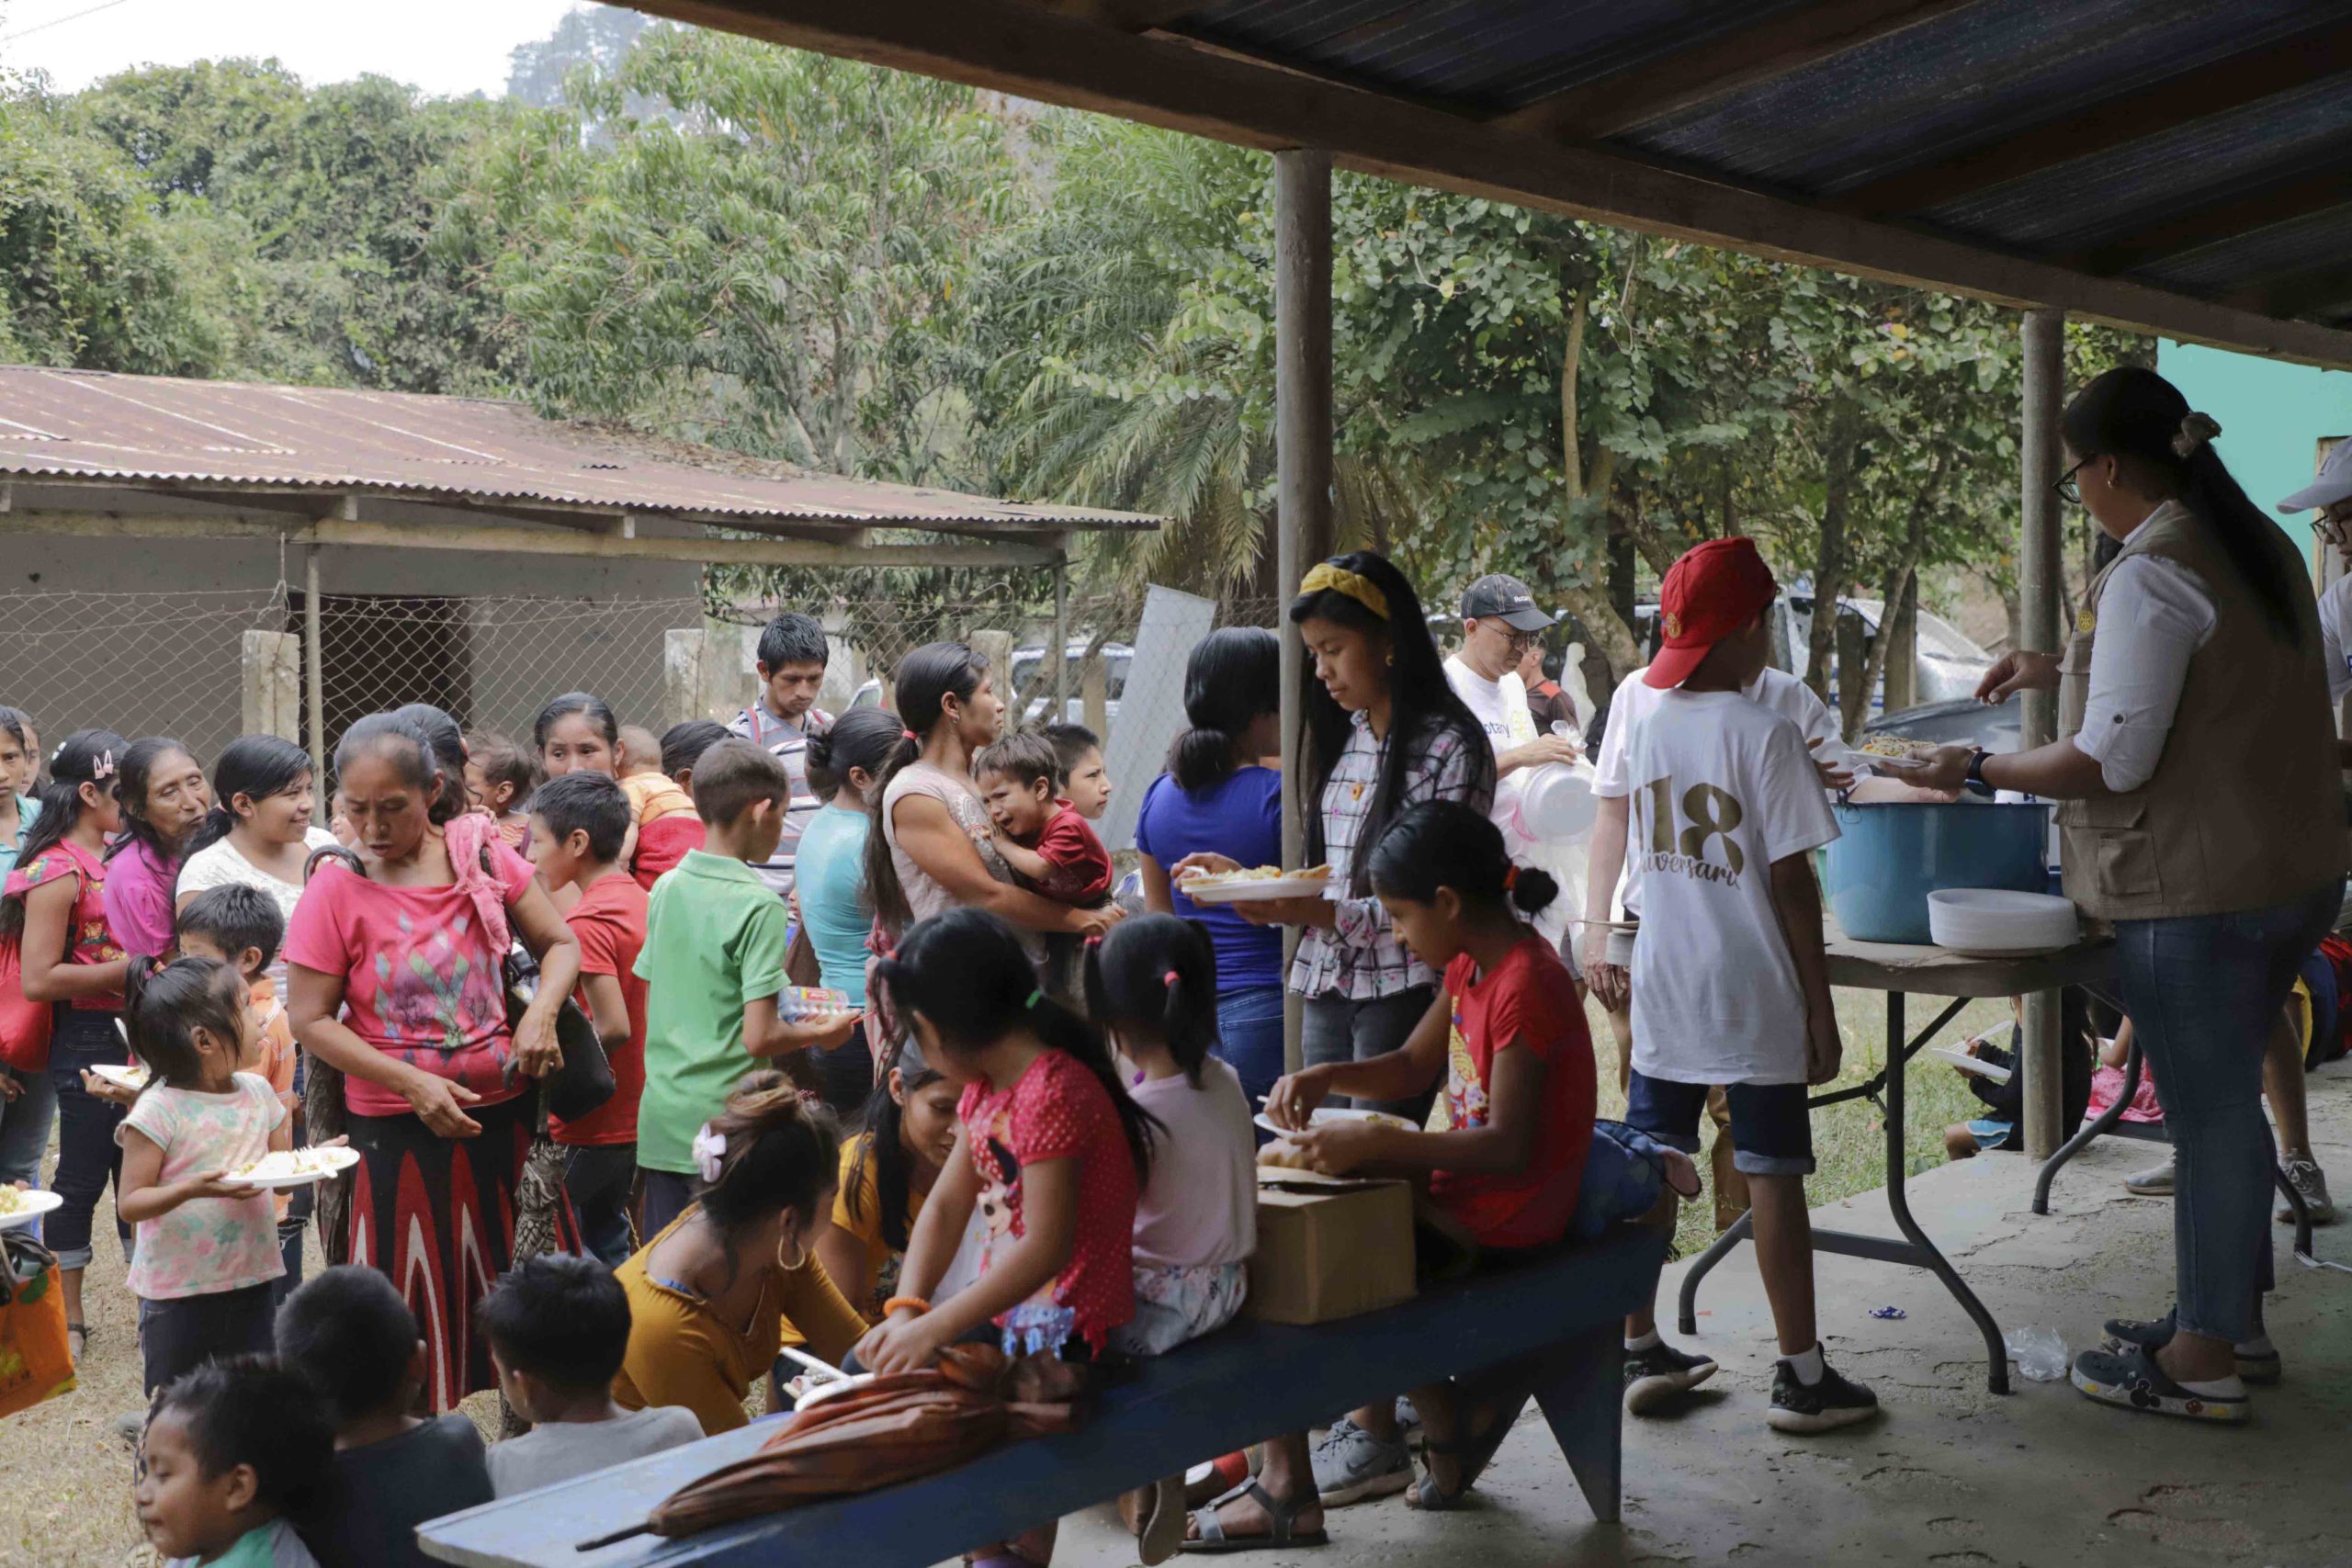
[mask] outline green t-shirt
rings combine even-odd
[[[692,1175],[691,1141],[703,1123],[720,1111],[732,1085],[757,1065],[742,1044],[743,1010],[747,1004],[779,995],[783,987],[790,919],[785,903],[743,862],[695,849],[656,883],[650,902],[646,936],[634,969],[648,983],[644,1089],[638,1116],[638,1164],[643,1168]]]

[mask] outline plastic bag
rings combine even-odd
[[[2070,1349],[2055,1329],[2043,1327],[2010,1328],[2005,1335],[2003,1346],[2024,1377],[2033,1382],[2052,1382],[2066,1377],[2071,1362]]]
[[[11,1415],[75,1388],[75,1373],[69,1349],[59,1274],[53,1254],[24,1230],[0,1233],[0,1416]]]

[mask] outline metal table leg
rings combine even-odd
[[[1883,1087],[1886,1133],[1887,1187],[1890,1208],[1903,1241],[1816,1227],[1812,1232],[1814,1251],[1931,1269],[1973,1319],[1984,1338],[1988,1358],[1987,1388],[1996,1394],[2010,1393],[2007,1353],[2000,1330],[1990,1313],[1927,1236],[1909,1209],[1906,1191],[1905,1111],[1905,1073],[1911,1056],[1965,1005],[1965,999],[1954,999],[1914,1043],[1905,1039],[1905,994],[1887,992],[1887,1068],[1876,1081]],[[1700,1281],[1750,1233],[1752,1214],[1744,1214],[1698,1258],[1687,1272],[1678,1296],[1678,1328],[1684,1334],[1697,1333],[1695,1301]],[[1872,1085],[1865,1084],[1814,1099],[1813,1108],[1869,1094]]]
[[[2085,1147],[2117,1125],[2125,1111],[2136,1097],[2143,1068],[2142,1051],[2136,1039],[2128,1050],[2123,1088],[2114,1103],[2064,1142],[2041,1167],[2037,1176],[2031,1210],[2035,1214],[2048,1214],[2048,1192],[2059,1170]]]

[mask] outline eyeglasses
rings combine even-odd
[[[1538,636],[1536,632],[1525,631],[1510,626],[1509,623],[1498,617],[1487,620],[1483,624],[1504,637],[1510,650],[1514,653],[1522,653],[1535,643]]]
[[[2086,457],[2068,468],[2052,485],[2055,493],[2067,502],[2077,505],[2084,504],[2076,477],[2080,470],[2092,459]]]

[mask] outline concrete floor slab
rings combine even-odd
[[[1532,1412],[1512,1433],[1469,1507],[1426,1517],[1396,1498],[1332,1512],[1330,1547],[1250,1558],[1272,1568],[1372,1562],[1401,1568],[1523,1565],[1913,1563],[2138,1568],[2240,1563],[2285,1567],[2352,1562],[2352,1276],[2298,1268],[2278,1226],[2279,1288],[2267,1311],[2287,1370],[2279,1387],[2256,1390],[2255,1422],[2236,1430],[2124,1414],[2090,1404],[2064,1383],[2017,1381],[2008,1397],[1986,1393],[1981,1337],[1950,1295],[1927,1272],[1826,1256],[1817,1259],[1820,1315],[1830,1359],[1878,1391],[1886,1411],[1877,1423],[1811,1439],[1780,1436],[1763,1423],[1775,1344],[1751,1256],[1742,1247],[1705,1281],[1695,1347],[1722,1361],[1717,1379],[1667,1418],[1627,1418],[1624,1524],[1596,1526],[1541,1421]],[[2103,1317],[2161,1314],[2172,1297],[2171,1202],[2125,1195],[2120,1177],[2151,1162],[2148,1146],[2109,1140],[2080,1157],[2057,1182],[2049,1216],[2030,1213],[2032,1168],[2019,1156],[1984,1156],[1913,1179],[1913,1210],[2005,1327],[2052,1327],[2077,1349],[2095,1341]],[[2352,1187],[2352,1064],[2336,1064],[2311,1078],[2311,1116],[2321,1163]],[[1136,1561],[1114,1520],[1101,1514],[1068,1522],[1057,1563],[1094,1565]],[[1869,1192],[1817,1211],[1820,1224],[1894,1235],[1883,1191]],[[2318,1255],[2352,1262],[2352,1225],[2318,1231]],[[1660,1288],[1667,1320],[1682,1267],[1674,1266]],[[1868,1317],[1882,1303],[1905,1309],[1900,1321]]]

